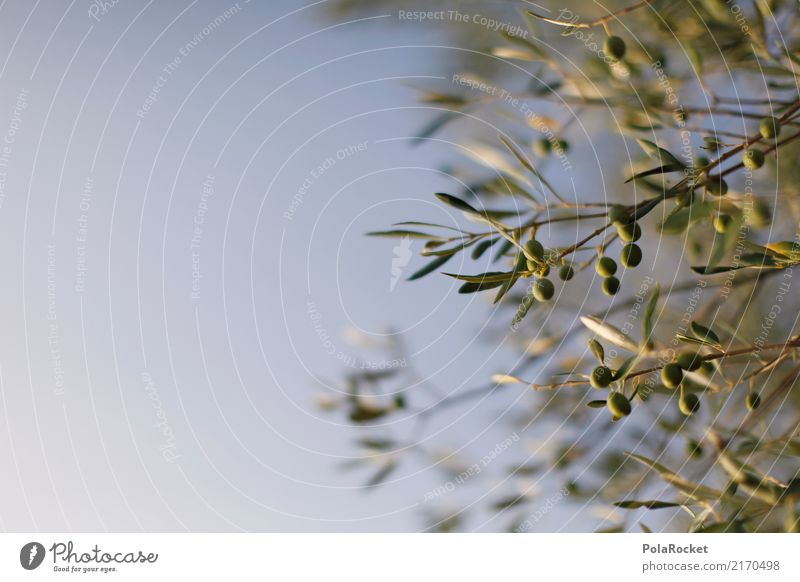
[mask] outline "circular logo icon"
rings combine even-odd
[[[35,542],[29,542],[23,546],[20,552],[20,562],[23,568],[27,570],[33,570],[40,566],[44,559],[46,552],[44,547],[41,543]]]

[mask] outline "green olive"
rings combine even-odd
[[[572,279],[574,275],[574,268],[569,264],[565,264],[560,268],[559,273],[559,278],[564,281],[567,281]]]
[[[557,139],[554,148],[556,153],[560,155],[566,153],[569,149],[569,142],[563,139]]]
[[[534,153],[540,157],[545,157],[550,154],[552,149],[552,145],[549,139],[545,138],[542,138],[533,143],[533,149]]]
[[[686,393],[680,398],[679,403],[679,408],[682,413],[686,416],[690,416],[696,412],[700,407],[700,401],[696,394],[690,393]]]
[[[763,166],[765,159],[763,151],[753,148],[749,148],[744,153],[742,159],[743,164],[747,169],[754,170]]]
[[[710,361],[703,361],[699,369],[700,373],[710,378],[716,372],[716,368],[714,363]]]
[[[751,212],[747,216],[750,225],[756,228],[765,228],[771,225],[772,217],[772,211],[768,203],[758,198],[754,202]]]
[[[690,371],[695,371],[699,369],[703,362],[703,355],[693,352],[682,352],[677,358],[677,363],[683,370]]]
[[[536,299],[541,302],[546,302],[552,299],[555,290],[552,282],[548,279],[541,278],[543,279],[537,279],[533,288],[533,294]]]
[[[618,292],[620,287],[620,283],[619,279],[613,276],[605,277],[602,284],[602,289],[605,294],[609,296],[613,296]]]
[[[617,265],[615,261],[610,257],[605,256],[598,259],[595,264],[596,271],[599,275],[604,277],[608,277],[615,274],[617,270]]]
[[[622,60],[626,52],[626,44],[624,40],[617,36],[609,36],[604,43],[604,52],[611,58],[616,61]]]
[[[622,247],[620,260],[624,267],[629,268],[633,268],[639,265],[642,259],[642,252],[639,246],[634,243],[629,243]]]
[[[749,392],[746,397],[746,406],[748,410],[754,410],[758,408],[761,404],[761,399],[758,393],[754,392]]]
[[[631,220],[631,216],[627,209],[623,206],[618,204],[614,204],[609,208],[608,215],[608,220],[612,223],[616,225],[621,225],[629,223]]]
[[[683,370],[678,363],[670,363],[665,365],[661,372],[662,383],[668,388],[673,389],[679,386],[683,378]]]
[[[687,442],[687,452],[690,458],[697,459],[701,458],[703,454],[703,450],[702,446],[698,441],[690,438]]]
[[[612,371],[607,366],[597,366],[592,372],[590,382],[594,388],[600,389],[608,387],[612,381],[613,377]]]
[[[534,239],[530,239],[525,245],[525,250],[529,260],[537,261],[541,261],[544,256],[544,249],[541,243]]]
[[[713,224],[714,228],[718,233],[723,234],[728,230],[734,219],[729,215],[725,214],[720,214],[714,218]]]
[[[714,196],[724,196],[728,191],[728,186],[725,180],[719,175],[709,176],[706,181],[705,188],[708,193]]]
[[[626,242],[636,242],[641,236],[642,232],[640,226],[635,222],[631,222],[627,224],[617,226],[617,232],[621,239]]]
[[[708,165],[710,164],[710,159],[704,156],[698,156],[695,161],[694,166],[697,168],[703,168]]]
[[[780,121],[773,117],[767,117],[760,120],[759,131],[762,137],[766,139],[772,139],[779,136],[781,128]]]
[[[618,418],[629,415],[631,411],[630,401],[620,392],[611,392],[607,401],[607,406],[613,416]]]

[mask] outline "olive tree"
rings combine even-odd
[[[327,404],[344,412],[354,425],[369,426],[408,412],[432,416],[452,403],[510,390],[524,390],[536,403],[536,418],[553,417],[585,428],[577,441],[566,435],[548,462],[505,467],[510,477],[548,474],[566,502],[585,510],[592,502],[613,505],[630,518],[612,524],[608,531],[657,528],[690,531],[798,531],[800,424],[798,285],[792,277],[799,260],[797,144],[800,133],[797,36],[800,13],[796,0],[646,0],[635,3],[548,5],[546,11],[522,1],[489,46],[469,53],[477,72],[492,63],[493,77],[456,70],[445,86],[424,90],[420,99],[437,111],[437,118],[419,133],[422,140],[479,117],[497,130],[469,142],[476,161],[460,169],[469,186],[434,196],[459,220],[459,227],[422,222],[409,215],[370,236],[420,240],[425,263],[408,278],[420,286],[436,275],[459,281],[459,294],[485,296],[509,346],[520,354],[517,367],[497,370],[484,386],[456,393],[427,406],[421,387],[402,391],[380,389],[387,382],[419,384],[408,366],[350,374],[347,396]],[[379,486],[399,463],[413,462],[414,445],[400,444],[378,433],[359,442],[381,465],[368,486]],[[503,513],[510,531],[531,530],[532,497],[520,492],[488,501],[488,511]],[[435,518],[435,530],[457,529],[462,511]]]

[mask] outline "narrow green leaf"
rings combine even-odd
[[[482,217],[485,215],[466,202],[454,196],[444,193],[436,193],[435,196],[442,201],[450,206],[467,213]]]
[[[407,278],[410,281],[416,280],[425,276],[436,270],[449,261],[453,254],[442,256],[437,257]]]
[[[667,150],[660,147],[656,144],[650,141],[641,139],[636,139],[640,146],[650,158],[663,164],[676,165],[684,169],[685,165]]]
[[[696,322],[691,322],[690,326],[692,334],[697,339],[706,342],[710,342],[715,344],[719,344],[720,340],[716,333],[709,328],[702,325]]]
[[[468,275],[448,273],[443,273],[444,275],[463,281],[474,283],[504,282],[515,276],[515,271],[508,272],[488,272],[475,275]]]
[[[624,509],[633,509],[646,508],[651,510],[656,509],[681,507],[685,504],[678,503],[657,501],[657,500],[638,501],[632,500],[626,500],[613,503],[614,506]]]
[[[660,285],[657,283],[653,290],[649,299],[643,315],[643,329],[641,345],[643,348],[648,349],[652,348],[652,335],[654,327],[653,324],[653,318],[660,295]]]
[[[661,175],[684,170],[683,165],[673,164],[668,164],[636,173],[626,180],[625,183],[627,183],[655,175]]]
[[[399,230],[377,231],[372,231],[365,234],[368,236],[376,237],[399,238],[410,238],[427,239],[437,241],[442,241],[446,240],[445,238],[418,231],[397,229]]]
[[[532,294],[527,294],[523,300],[512,319],[512,327],[518,326],[536,302]]]
[[[589,340],[589,346],[595,357],[600,364],[604,364],[605,359],[605,355],[603,345],[593,338]]]

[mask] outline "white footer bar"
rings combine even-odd
[[[620,581],[635,580],[747,580],[768,581],[800,580],[800,534],[337,534],[1,534],[0,539],[0,580],[204,580],[357,581],[498,580],[506,579]]]

